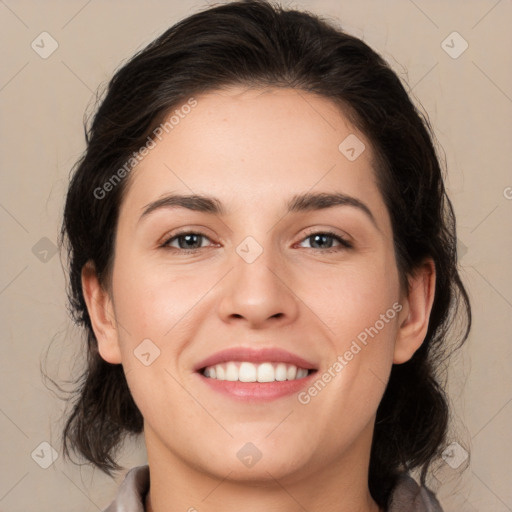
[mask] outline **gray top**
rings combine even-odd
[[[393,491],[390,505],[386,512],[444,512],[432,491],[424,486],[419,486],[412,477],[405,473],[400,478],[397,485]],[[149,465],[142,465],[130,469],[119,487],[117,495],[115,499],[103,512],[145,512],[144,504],[145,496],[149,489]]]

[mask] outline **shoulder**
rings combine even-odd
[[[145,496],[149,488],[149,465],[143,465],[134,467],[128,471],[119,487],[115,500],[102,512],[144,512],[144,502]]]
[[[444,512],[434,493],[425,486],[419,484],[407,473],[401,474],[397,483],[392,492],[389,504],[388,512]]]

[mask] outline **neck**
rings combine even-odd
[[[146,512],[167,512],[171,510],[181,510],[191,512],[235,512],[242,508],[246,512],[259,512],[263,510],[270,512],[294,512],[308,510],[321,510],[325,512],[383,512],[370,495],[368,487],[368,466],[372,432],[370,430],[370,440],[362,438],[357,442],[366,447],[365,453],[368,457],[362,457],[361,447],[356,446],[342,458],[333,459],[331,464],[326,464],[325,460],[319,465],[311,464],[292,475],[288,474],[278,478],[272,477],[272,470],[259,472],[257,478],[246,480],[232,478],[235,471],[227,471],[225,475],[216,476],[188,463],[159,443],[152,433],[145,432],[150,474],[150,489],[146,497],[145,508]]]

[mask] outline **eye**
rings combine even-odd
[[[207,236],[202,233],[198,232],[182,232],[175,235],[165,241],[161,247],[181,250],[187,252],[193,252],[203,248],[201,242],[205,239],[210,240]],[[177,241],[178,247],[172,244]]]
[[[310,233],[303,241],[312,240],[311,244],[313,245],[312,249],[319,250],[323,252],[335,252],[340,250],[352,248],[354,246],[344,238],[339,235],[329,231],[319,231]],[[337,248],[332,249],[333,246],[333,240],[339,243]],[[330,249],[332,250],[324,250],[326,249]]]
[[[311,249],[315,250],[319,250],[323,252],[336,252],[345,249],[353,248],[353,245],[340,235],[329,231],[319,231],[310,233],[303,241],[310,240],[312,245]],[[206,247],[201,244],[205,239],[211,242],[210,238],[204,234],[199,232],[190,232],[187,231],[175,234],[164,242],[160,247],[191,253]],[[333,246],[333,242],[337,242],[339,246]]]

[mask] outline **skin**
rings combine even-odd
[[[110,363],[123,365],[130,390],[144,418],[144,433],[152,481],[145,505],[149,512],[191,509],[210,512],[273,511],[378,512],[367,485],[369,458],[376,412],[393,365],[409,360],[425,338],[434,294],[435,270],[432,260],[426,260],[409,279],[409,290],[401,290],[395,258],[390,218],[375,180],[371,144],[327,98],[290,89],[252,89],[232,87],[198,96],[196,107],[169,132],[131,173],[129,185],[120,210],[111,285],[107,290],[100,285],[92,264],[85,265],[82,274],[84,292],[102,357]],[[209,389],[192,369],[195,363],[220,350],[236,346],[284,348],[316,364],[321,375],[348,349],[357,335],[376,322],[396,302],[403,308],[306,406],[298,402],[296,394],[263,403],[239,402]],[[375,224],[362,210],[349,206],[286,214],[285,205],[294,193],[335,191],[347,194],[365,203],[374,216]],[[217,196],[228,212],[222,216],[180,208],[160,208],[140,219],[145,206],[169,192]],[[197,253],[185,253],[176,237],[169,248],[160,246],[180,229],[206,235],[196,239]],[[367,147],[355,161],[349,161],[337,147],[350,134],[355,134]],[[264,252],[250,265],[235,250],[248,235],[255,239]],[[161,354],[147,367],[133,353],[143,339],[151,339]],[[253,467],[245,467],[236,454],[248,441],[254,444],[263,456]],[[316,245],[309,232],[323,233],[326,229],[349,239],[354,246],[348,249],[330,237]]]

